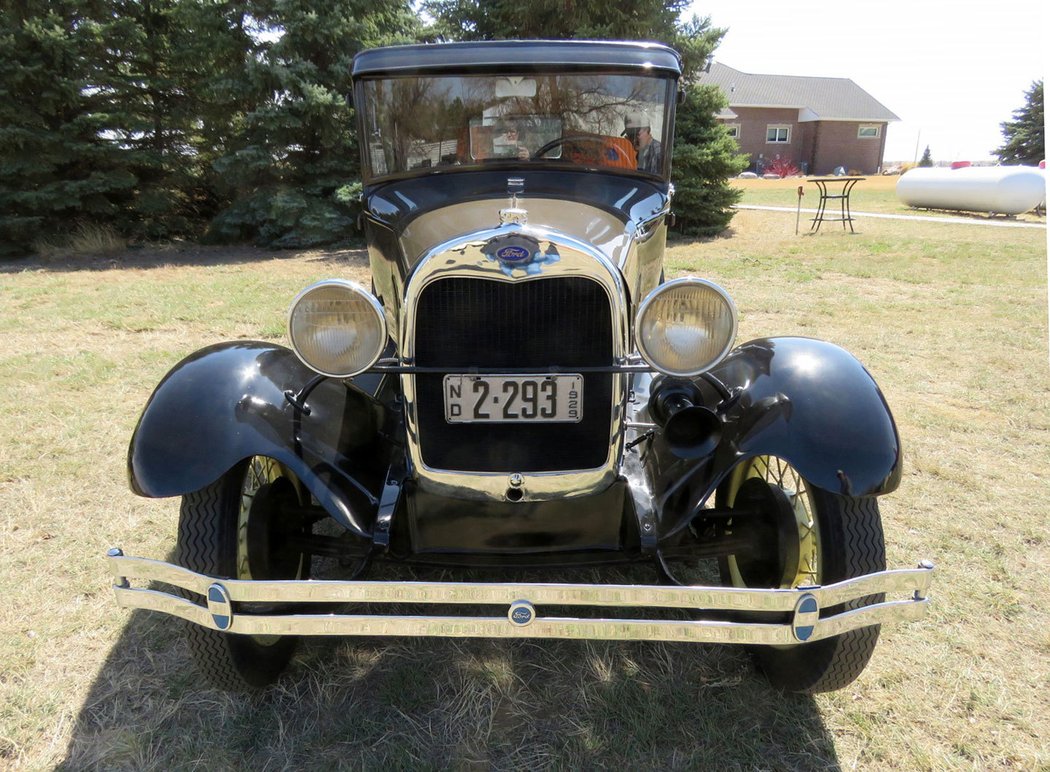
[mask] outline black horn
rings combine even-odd
[[[672,452],[680,458],[689,459],[701,458],[712,453],[720,440],[722,432],[722,418],[712,410],[702,405],[703,397],[697,386],[690,381],[666,379],[658,382],[650,398],[649,413],[662,428],[665,441]]]

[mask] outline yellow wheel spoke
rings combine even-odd
[[[796,566],[785,565],[781,587],[787,588],[820,583],[821,575],[820,548],[820,535],[812,496],[806,483],[797,470],[780,457],[762,456],[750,459],[733,472],[729,479],[729,490],[726,500],[729,507],[734,504],[737,493],[745,481],[751,478],[758,478],[779,489],[788,497],[794,516],[794,530],[798,539],[798,561]],[[746,586],[735,557],[731,555],[728,559],[729,575],[734,586]]]

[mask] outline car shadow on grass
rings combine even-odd
[[[754,672],[746,652],[735,647],[637,642],[446,639],[304,638],[290,668],[277,684],[257,693],[232,694],[212,689],[198,677],[181,637],[181,621],[149,612],[134,611],[96,678],[75,722],[63,768],[289,768],[432,769],[654,768],[663,769],[736,768],[836,769],[836,749],[812,697],[778,693]]]

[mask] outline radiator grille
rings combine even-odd
[[[417,308],[415,359],[419,366],[448,368],[453,372],[464,372],[472,368],[526,368],[539,372],[571,372],[573,367],[608,366],[613,362],[613,334],[608,296],[600,284],[581,277],[545,278],[515,283],[458,277],[434,281],[421,294]],[[612,397],[611,374],[584,374],[584,418],[577,424],[448,424],[445,420],[441,374],[416,375],[417,418],[423,463],[432,468],[458,471],[531,472],[589,469],[601,466],[608,455]]]

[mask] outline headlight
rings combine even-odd
[[[303,290],[294,300],[289,313],[288,329],[292,347],[296,354],[307,366],[321,374],[336,377],[350,377],[367,369],[375,363],[385,347],[387,335],[386,325],[382,307],[376,298],[355,283],[337,279],[319,282]]]
[[[708,281],[694,278],[683,278],[668,282],[656,288],[644,299],[638,310],[635,327],[636,344],[642,357],[659,372],[676,376],[695,376],[711,368],[729,352],[735,338],[737,323],[736,309],[728,294],[718,286]]]

